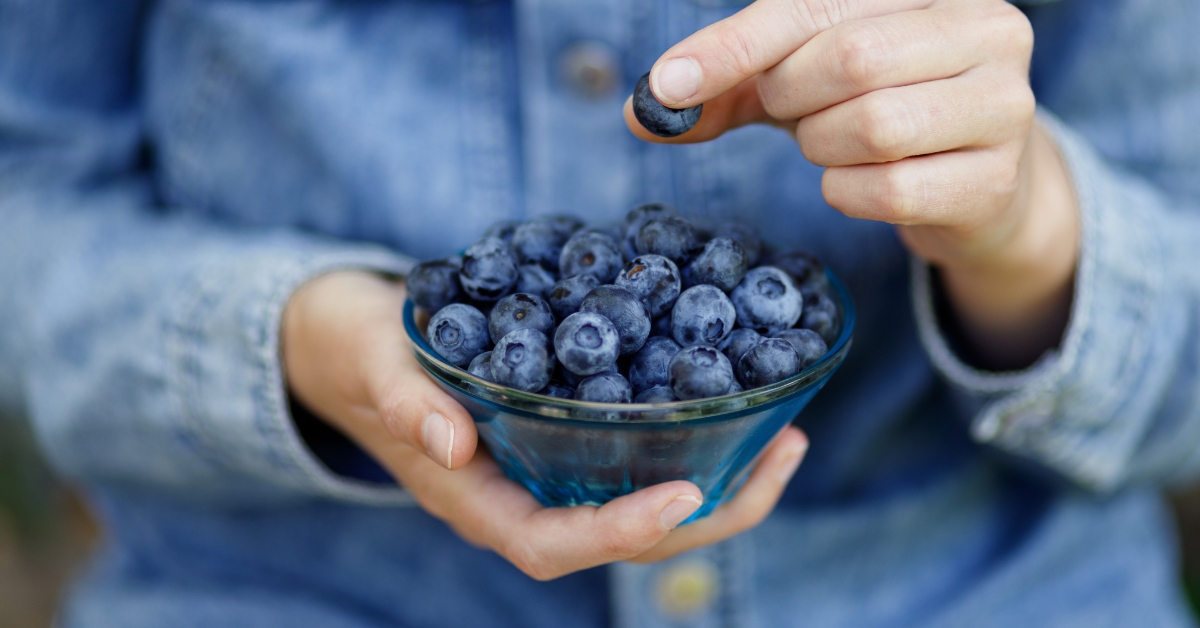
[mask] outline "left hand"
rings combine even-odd
[[[685,143],[707,141],[746,123],[768,123],[792,132],[807,160],[826,168],[821,188],[828,203],[848,216],[894,223],[908,249],[939,268],[951,302],[977,349],[1001,351],[996,360],[1021,362],[1057,342],[1065,322],[1078,246],[1078,220],[1070,185],[1051,140],[1034,124],[1035,100],[1027,78],[1034,36],[1026,16],[1003,0],[758,0],[732,17],[705,28],[666,51],[651,71],[651,88],[663,103],[676,109],[704,103],[704,112],[695,128],[673,139],[658,138],[640,127],[627,103],[626,122],[638,137],[652,142]]]

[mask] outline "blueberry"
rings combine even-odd
[[[749,271],[738,286],[732,292],[730,297],[737,311],[737,318],[739,325],[756,330],[761,334],[768,335],[793,326],[800,318],[802,307],[801,293],[795,288],[789,275],[780,269],[769,266],[760,266]]]
[[[639,393],[656,386],[665,386],[669,384],[668,367],[672,358],[682,347],[669,337],[657,336],[648,339],[646,343],[630,360],[628,374],[629,381],[634,391]]]
[[[730,222],[719,223],[714,227],[711,234],[713,238],[725,237],[736,241],[741,244],[746,253],[748,267],[754,267],[758,262],[762,253],[762,244],[756,232],[750,227],[742,223]]]
[[[808,252],[796,249],[777,254],[772,258],[771,265],[781,269],[792,277],[794,285],[805,294],[814,291],[826,292],[828,287],[827,279],[823,263],[816,256]]]
[[[699,345],[717,346],[733,331],[737,316],[735,308],[728,297],[719,289],[710,285],[700,285],[688,289],[681,294],[672,311],[672,336],[676,342],[685,347]]]
[[[561,235],[564,242],[568,239],[575,233],[585,227],[585,222],[576,217],[562,214],[553,214],[534,218],[531,222],[543,223],[549,226]]]
[[[580,305],[587,294],[600,285],[601,281],[591,274],[581,274],[563,279],[555,283],[549,294],[547,299],[555,315],[560,321],[579,310]]]
[[[476,356],[470,363],[467,369],[468,373],[486,381],[494,382],[494,377],[491,369],[490,360],[492,353],[491,351],[487,351]]]
[[[629,382],[617,372],[607,372],[590,376],[581,381],[574,394],[575,400],[603,403],[630,403],[632,395],[632,391]]]
[[[535,220],[520,225],[515,231],[512,237],[511,245],[521,264],[536,264],[552,271],[557,271],[563,245],[570,236],[564,233],[549,222]]]
[[[459,280],[459,268],[448,260],[435,260],[419,264],[412,269],[405,280],[409,298],[418,306],[428,312],[435,312],[463,297],[463,293]]]
[[[775,333],[772,337],[786,340],[791,344],[798,354],[800,361],[800,369],[806,368],[820,359],[827,352],[827,345],[817,332],[808,329],[792,328]]]
[[[837,308],[832,299],[820,292],[815,291],[805,294],[803,311],[799,326],[813,331],[820,335],[825,344],[831,346],[835,342],[839,332],[839,318]]]
[[[638,394],[634,400],[635,403],[665,403],[677,401],[678,399],[675,395],[673,390],[668,386],[656,386],[645,390]]]
[[[733,290],[740,282],[749,268],[749,258],[744,248],[736,241],[722,236],[711,240],[705,244],[703,249],[683,271],[684,284],[688,287],[704,284],[710,284],[727,293]]]
[[[623,258],[614,239],[604,234],[596,232],[584,232],[573,236],[564,244],[559,261],[560,274],[567,277],[584,273],[593,275],[603,283],[611,283],[623,265]]]
[[[670,312],[659,317],[653,319],[651,325],[651,337],[663,336],[670,337],[671,335],[671,319]]]
[[[511,332],[500,339],[493,350],[490,363],[496,383],[530,392],[540,391],[549,383],[554,365],[547,335],[537,329],[523,328]]]
[[[752,347],[762,340],[763,338],[759,333],[751,329],[745,328],[739,328],[732,331],[718,347],[722,350],[729,359],[732,364],[736,365],[742,356]]]
[[[573,390],[578,387],[580,382],[592,374],[584,375],[577,375],[562,365],[561,360],[557,367],[554,379]],[[604,368],[601,372],[619,372],[618,366],[615,362]]]
[[[715,348],[707,346],[694,346],[682,349],[674,356],[669,365],[669,375],[670,385],[678,398],[682,400],[696,399],[723,395],[727,393],[734,378],[732,367],[725,355]]]
[[[741,385],[735,377],[731,384],[729,390],[725,393],[729,395],[745,392]]]
[[[487,318],[477,309],[467,304],[454,303],[446,306],[438,311],[430,320],[426,331],[429,344],[440,355],[455,366],[466,367],[479,354],[487,349],[489,342]]]
[[[681,109],[675,109],[665,106],[654,96],[649,84],[650,73],[646,73],[636,84],[633,96],[633,110],[636,118],[642,126],[655,135],[668,138],[680,135],[694,127],[701,115],[703,104]]]
[[[643,301],[653,318],[668,313],[681,292],[681,277],[678,268],[671,260],[659,255],[649,254],[637,257],[627,264],[615,280],[616,285],[629,291]]]
[[[652,254],[661,255],[670,259],[678,265],[685,265],[699,249],[699,239],[693,226],[683,218],[675,217],[665,217],[649,220],[639,229],[636,241],[636,250],[639,255]]]
[[[620,350],[620,340],[617,330],[611,321],[599,314],[588,312],[578,312],[565,318],[557,329],[554,336],[554,349],[563,368],[578,376],[586,376],[608,371],[613,369]]]
[[[502,220],[493,224],[486,230],[481,239],[485,238],[496,237],[510,243],[517,227],[522,223],[516,220]]]
[[[493,341],[497,342],[515,329],[531,328],[549,334],[556,321],[548,303],[538,296],[525,293],[516,293],[499,300],[488,317],[489,332]]]
[[[766,338],[747,351],[738,362],[737,369],[738,379],[745,389],[750,389],[772,384],[792,376],[800,371],[800,358],[793,346],[787,340],[776,338]]]
[[[543,395],[563,399],[573,399],[575,391],[573,388],[551,381],[547,386],[538,392]]]
[[[642,347],[649,336],[650,326],[650,314],[644,303],[629,291],[613,285],[601,285],[589,293],[580,305],[580,311],[600,314],[613,323],[620,337],[620,355],[628,355],[634,353]]]
[[[642,226],[649,220],[668,217],[680,217],[679,211],[672,206],[664,203],[656,202],[639,205],[635,207],[627,213],[621,226],[621,236],[620,240],[622,251],[627,259],[631,260],[637,256],[636,247],[636,238]]]
[[[518,278],[515,288],[516,292],[523,292],[537,295],[543,298],[548,295],[556,281],[554,275],[539,265],[533,264],[522,264],[518,269]]]
[[[496,301],[509,293],[515,285],[518,277],[518,258],[509,245],[499,238],[485,238],[472,245],[464,254],[462,268],[460,272],[460,282],[463,288],[471,298],[481,301]]]

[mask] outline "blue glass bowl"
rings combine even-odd
[[[445,361],[427,344],[423,331],[428,318],[408,300],[402,316],[417,359],[438,385],[469,411],[486,446],[506,475],[526,488],[545,506],[598,505],[653,484],[682,479],[695,483],[703,493],[705,503],[688,521],[704,517],[735,494],[772,438],[793,421],[842,363],[850,347],[856,312],[848,292],[837,276],[827,273],[842,323],[839,337],[822,359],[794,376],[775,384],[721,397],[656,404],[605,404],[547,397],[487,382]]]

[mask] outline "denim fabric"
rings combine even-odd
[[[667,46],[746,4],[737,0],[400,0],[393,2],[206,0],[0,0],[0,413],[28,418],[55,467],[87,488],[111,533],[105,549],[65,605],[63,626],[800,626],[1191,626],[1175,581],[1174,537],[1155,487],[1195,475],[1200,427],[1197,323],[1200,251],[1200,63],[1193,32],[1200,6],[1191,0],[1065,0],[1026,7],[1037,36],[1031,82],[1067,164],[1083,211],[1083,242],[1071,321],[1062,346],[1020,374],[979,372],[958,357],[938,326],[928,271],[908,258],[890,226],[847,219],[821,200],[820,170],[805,161],[790,138],[774,129],[748,127],[701,146],[671,147],[642,144],[626,131],[619,108],[634,82]],[[566,212],[604,223],[646,200],[668,200],[698,218],[733,218],[755,225],[774,246],[811,248],[846,280],[861,311],[853,350],[844,367],[796,422],[810,435],[811,450],[774,514],[760,528],[656,566],[613,565],[542,584],[532,581],[491,553],[469,547],[414,505],[403,489],[334,473],[308,448],[291,417],[278,358],[278,317],[290,293],[307,279],[340,267],[403,274],[413,261],[461,249],[493,220]],[[561,59],[581,41],[611,51],[618,76],[612,92],[588,95],[565,78]],[[711,570],[711,598],[684,614],[664,602],[664,581],[690,563]]]

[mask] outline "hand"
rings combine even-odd
[[[426,511],[450,525],[464,540],[496,551],[528,575],[543,580],[618,560],[657,560],[718,541],[758,524],[773,508],[807,448],[807,440],[797,428],[787,427],[770,445],[757,469],[736,497],[707,518],[674,531],[675,527],[701,505],[699,488],[687,481],[666,482],[619,498],[601,507],[544,508],[529,492],[505,477],[485,451],[476,451],[477,435],[470,415],[430,380],[412,355],[399,317],[404,299],[403,286],[364,272],[346,271],[320,276],[301,287],[290,299],[283,317],[283,356],[287,380],[292,391],[305,405],[372,454],[415,498]]]
[[[695,129],[667,141],[641,129],[627,104],[625,117],[633,133],[650,142],[704,142],[745,123],[768,123],[793,132],[806,159],[826,168],[821,187],[827,201],[846,215],[896,224],[903,242],[915,254],[936,266],[969,340],[985,362],[1000,367],[1023,366],[1058,341],[1066,322],[1079,239],[1078,212],[1065,171],[1050,138],[1032,122],[1036,104],[1027,78],[1033,40],[1032,29],[1021,12],[1002,0],[759,0],[737,14],[700,31],[668,50],[651,70],[651,88],[664,104],[676,108],[705,103],[703,114]]]

